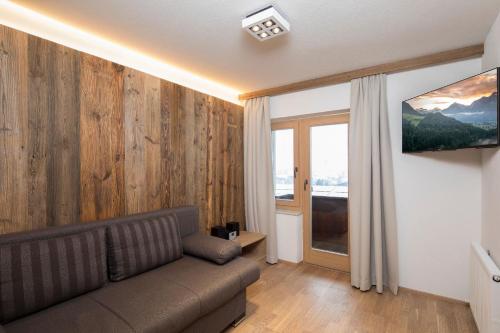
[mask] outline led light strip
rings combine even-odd
[[[240,91],[201,77],[190,72],[140,53],[58,21],[6,0],[0,0],[0,24],[16,29],[89,54],[123,65],[201,92],[237,104],[241,104],[238,98]]]

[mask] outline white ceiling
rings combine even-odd
[[[244,92],[252,90],[261,89],[396,60],[482,43],[500,10],[500,0],[273,0],[51,0],[12,0],[16,3],[105,38]],[[291,33],[265,42],[260,42],[241,29],[241,19],[248,14],[269,4],[273,4],[291,22]]]

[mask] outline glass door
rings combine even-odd
[[[301,121],[301,162],[303,162],[303,191],[304,231],[304,261],[322,266],[350,272],[349,257],[348,186],[348,114],[337,115],[305,119]]]

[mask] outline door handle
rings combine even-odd
[[[297,178],[298,171],[298,167],[294,167],[294,179]]]
[[[308,180],[306,178],[304,181],[304,190],[305,192],[308,184]]]

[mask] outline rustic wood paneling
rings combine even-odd
[[[160,95],[160,81],[161,80],[132,69],[126,69],[124,78],[124,104],[125,126],[125,178],[126,200],[126,210],[128,214],[147,211],[161,208],[161,197],[160,193],[161,183],[161,157],[160,142],[161,128]]]
[[[194,92],[192,89],[181,89],[179,110],[180,110],[179,114],[182,115],[182,121],[181,133],[179,133],[179,140],[182,140],[181,145],[185,153],[181,155],[184,157],[180,163],[185,166],[185,175],[183,180],[184,192],[184,204],[191,205],[196,204],[195,197],[195,188],[194,186],[197,180],[194,178],[195,172],[195,157],[196,151],[193,147],[195,130]]]
[[[216,184],[215,185],[214,178],[216,166],[214,162],[214,126],[215,124],[214,119],[215,117],[213,109],[214,107],[214,102],[212,97],[209,96],[205,99],[207,107],[207,139],[206,137],[207,145],[207,181],[206,185],[207,189],[207,196],[206,200],[207,208],[207,229],[215,224],[214,222],[213,213],[215,209],[214,205]]]
[[[209,229],[209,225],[207,222],[207,213],[208,209],[207,200],[208,189],[207,185],[208,173],[207,174],[208,166],[207,154],[208,138],[208,119],[209,115],[208,96],[199,92],[195,92],[195,103],[194,107],[195,123],[195,133],[193,146],[195,153],[195,168],[194,172],[196,181],[194,186],[195,188],[195,192],[194,196],[196,205],[200,208],[200,220],[205,222],[200,225],[201,230],[205,229],[207,232]]]
[[[161,137],[161,101],[160,97],[161,87],[161,80],[157,78],[147,75],[145,79],[145,114],[144,129],[145,133],[144,137],[145,141],[145,178],[147,201],[144,210],[148,211],[162,208],[161,195],[161,149],[160,145]]]
[[[47,195],[48,225],[60,225],[79,222],[80,218],[80,128],[80,89],[79,85],[80,79],[80,56],[79,52],[57,44],[52,55],[54,59],[52,92],[58,92],[53,94],[54,103],[49,111],[49,154]]]
[[[179,191],[177,184],[182,181],[184,174],[178,166],[176,155],[179,143],[177,139],[178,128],[175,126],[179,123],[178,118],[180,87],[174,83],[163,81],[161,83],[161,122],[162,126],[161,141],[161,156],[162,162],[161,167],[162,181],[162,207],[175,207],[182,199],[183,193]]]
[[[81,220],[86,221],[125,215],[124,157],[123,77],[124,67],[90,55],[82,54],[81,59],[80,92],[80,140],[81,162]]]
[[[28,223],[27,210],[28,203],[27,154],[28,134],[27,79],[28,64],[27,47],[28,35],[5,27],[0,26],[0,127],[0,232],[5,233],[21,230],[32,229]]]
[[[36,229],[41,228],[47,225],[47,198],[48,194],[47,189],[48,176],[47,172],[48,160],[49,114],[53,107],[53,95],[51,91],[53,68],[53,52],[56,45],[45,40],[32,36],[28,36],[28,93],[27,97],[28,107],[28,143],[27,147],[28,157],[28,223],[31,229]]]
[[[166,207],[197,205],[200,209],[200,229],[207,232],[211,226],[234,220],[244,224],[243,177],[243,116],[241,107],[138,71],[31,36],[0,25],[0,233],[4,233],[118,216]]]
[[[146,207],[147,198],[146,189],[146,172],[144,166],[146,165],[145,146],[145,120],[148,110],[145,109],[145,84],[144,86],[145,75],[133,69],[126,69],[124,77],[124,114],[125,124],[124,128],[125,132],[125,179],[126,213],[137,213]]]
[[[225,160],[226,172],[224,179],[224,210],[223,217],[224,221],[244,221],[245,217],[244,202],[244,171],[242,162],[244,158],[243,153],[243,113],[239,107],[231,103],[224,102],[227,118],[227,125],[224,126],[227,132],[225,152],[224,156]]]

